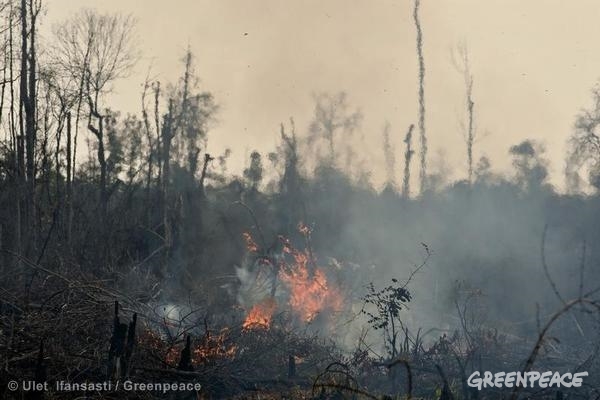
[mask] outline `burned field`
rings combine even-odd
[[[393,68],[413,71],[408,122],[373,133],[361,102],[379,104],[378,98],[316,91],[307,110],[298,110],[299,120],[280,115],[279,103],[251,109],[268,91],[252,94],[236,124],[244,129],[213,133],[233,112],[220,99],[232,99],[230,91],[248,92],[250,78],[229,79],[214,95],[202,78],[202,64],[226,71],[226,51],[216,61],[192,51],[192,42],[164,72],[151,72],[135,30],[144,22],[124,13],[83,9],[63,18],[45,18],[52,5],[38,0],[0,0],[0,333],[0,399],[458,399],[600,399],[600,273],[599,269],[600,167],[600,89],[593,90],[591,106],[574,113],[563,160],[546,151],[545,143],[523,136],[487,157],[479,139],[487,137],[479,120],[478,83],[471,64],[477,55],[461,44],[452,52],[452,67],[460,82],[460,140],[439,134],[437,100],[427,96],[441,71],[429,62],[427,34],[436,28],[423,22],[440,17],[416,0],[397,6],[405,42],[411,42],[410,65],[401,61]],[[243,43],[239,57],[259,41],[260,31],[242,32],[237,39],[224,34],[210,42]],[[118,85],[136,82],[135,111],[119,108]],[[439,148],[460,147],[460,172],[429,153]],[[226,19],[245,15],[238,7],[207,2],[201,7]],[[271,148],[250,127],[274,113]],[[556,163],[566,164],[564,185],[556,185]],[[322,15],[321,5],[307,8],[311,21]],[[493,165],[491,159],[508,159],[507,169]],[[533,108],[527,119],[547,118]],[[245,74],[255,66],[242,61]],[[368,147],[380,141],[376,154]],[[274,96],[284,104],[284,91]]]
[[[269,247],[253,237],[266,237],[260,226],[255,224],[256,236],[247,231],[240,233],[241,263],[232,277],[221,277],[230,283],[195,282],[186,288],[182,283],[165,290],[164,280],[138,267],[124,272],[104,271],[104,277],[71,269],[51,268],[22,258],[8,273],[18,278],[3,285],[2,324],[3,386],[10,381],[52,382],[49,390],[25,392],[34,398],[216,398],[483,398],[555,398],[569,394],[569,398],[590,398],[595,392],[594,373],[597,369],[597,302],[582,280],[579,293],[564,302],[546,265],[539,269],[549,277],[543,282],[556,298],[553,306],[540,311],[526,329],[506,330],[509,316],[488,303],[484,290],[470,286],[464,281],[448,289],[453,297],[439,320],[448,325],[442,330],[415,326],[410,316],[424,311],[414,303],[433,293],[422,294],[428,285],[417,284],[437,255],[423,244],[420,263],[407,266],[403,278],[362,285],[366,280],[377,276],[354,267],[350,276],[337,259],[323,265],[313,246],[312,228],[300,223],[294,236],[298,245],[280,234]],[[473,371],[531,371],[590,372],[582,387],[473,388],[466,383]],[[199,384],[197,389],[166,390],[147,385],[172,385]],[[114,386],[89,389],[82,385],[110,382]],[[582,275],[587,274],[582,259],[576,270]],[[507,286],[506,302],[514,302]],[[145,385],[143,390],[130,389],[135,384]],[[16,395],[4,387],[4,396]]]

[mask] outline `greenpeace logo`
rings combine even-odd
[[[489,371],[485,371],[482,376],[479,371],[475,371],[468,377],[467,384],[481,391],[483,388],[522,387],[538,387],[542,388],[553,387],[581,387],[583,382],[582,378],[588,376],[588,372],[581,372],[573,374],[569,373],[562,374],[558,372],[549,371],[541,373],[536,371],[524,372],[498,372],[493,374]]]

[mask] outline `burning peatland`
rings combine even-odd
[[[305,247],[302,251],[294,247],[288,238],[278,236],[279,253],[275,255],[269,255],[261,251],[247,231],[244,236],[249,254],[255,258],[254,265],[258,269],[254,276],[254,280],[265,280],[270,282],[270,289],[266,297],[259,299],[257,303],[252,305],[244,322],[244,327],[249,329],[254,326],[266,328],[270,327],[273,316],[278,310],[288,310],[298,324],[314,322],[320,315],[323,322],[331,322],[341,313],[346,300],[339,284],[335,282],[327,274],[323,268],[318,266],[310,244],[311,229],[302,223],[297,226],[305,241]],[[251,291],[255,282],[245,282],[250,284]]]
[[[342,356],[333,344],[313,334],[299,334],[294,324],[298,321],[273,313],[271,326],[247,325],[238,311],[231,309],[228,324],[222,316],[211,317],[205,305],[190,303],[166,306],[140,300],[156,283],[139,279],[139,287],[125,290],[105,287],[105,281],[83,276],[76,277],[59,274],[31,264],[30,268],[42,278],[33,282],[29,298],[19,297],[19,290],[7,287],[4,293],[12,296],[14,303],[2,302],[2,316],[0,323],[2,338],[0,345],[3,369],[1,376],[3,396],[9,396],[5,385],[10,380],[21,380],[85,382],[128,380],[136,382],[198,382],[204,388],[198,395],[216,398],[229,398],[241,393],[289,392],[289,384],[310,388],[310,376]],[[164,398],[161,394],[117,392],[86,392],[87,398]],[[48,399],[79,398],[85,393],[74,392],[63,393],[48,392],[35,394]]]
[[[201,391],[181,393],[182,398],[384,398],[389,395],[446,399],[457,398],[495,398],[520,393],[533,397],[564,396],[562,389],[549,388],[541,392],[526,388],[478,393],[464,383],[470,371],[591,370],[596,368],[597,341],[593,336],[599,305],[585,292],[549,316],[540,316],[540,334],[532,339],[508,334],[482,322],[478,311],[484,299],[481,291],[462,284],[457,286],[454,300],[460,328],[446,332],[413,330],[406,318],[414,295],[410,288],[411,281],[427,264],[432,251],[424,244],[425,258],[402,280],[393,278],[387,285],[368,284],[359,298],[338,273],[341,265],[321,266],[311,244],[313,230],[301,223],[298,227],[300,245],[280,235],[268,249],[257,243],[249,232],[243,233],[241,240],[246,245],[245,266],[252,274],[239,272],[237,304],[214,315],[206,304],[175,296],[168,304],[146,295],[155,291],[158,282],[135,271],[126,278],[137,285],[107,287],[105,280],[86,274],[75,275],[57,272],[24,260],[24,264],[35,277],[25,292],[17,287],[5,287],[3,292],[10,301],[2,301],[2,336],[3,384],[9,380],[26,378],[38,381],[94,382],[100,380],[130,380],[134,382],[190,382],[202,384]],[[578,328],[582,339],[578,345],[558,341],[553,327],[565,318]],[[87,398],[166,398],[161,393],[139,392],[85,392]],[[363,329],[351,347],[343,344],[344,333],[357,326]],[[79,398],[83,393],[49,393],[33,393],[40,398]],[[592,389],[587,385],[570,393],[590,394]]]

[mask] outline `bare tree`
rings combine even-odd
[[[577,115],[574,127],[574,131],[569,140],[569,146],[566,167],[566,171],[567,184],[572,191],[578,190],[581,183],[580,173],[583,171],[588,173],[588,183],[596,189],[600,190],[600,134],[599,130],[600,124],[600,84],[592,89],[593,105],[590,109],[584,109]]]
[[[199,156],[202,148],[206,149],[208,130],[218,110],[218,106],[215,102],[213,95],[209,92],[199,92],[199,79],[195,73],[194,62],[194,56],[189,48],[183,57],[184,72],[178,85],[170,88],[168,97],[174,100],[173,105],[174,118],[173,133],[173,157],[187,169],[192,178],[196,175],[198,168]],[[210,156],[205,154],[204,160],[205,165]],[[203,166],[202,171],[206,172]]]
[[[50,108],[55,124],[55,149],[54,153],[55,173],[55,190],[56,214],[59,225],[63,229],[69,249],[71,243],[72,207],[73,201],[72,197],[73,191],[72,185],[73,143],[71,114],[78,101],[78,81],[68,74],[63,74],[50,63],[40,68],[40,75],[41,87],[46,93],[48,100],[44,102],[46,108]],[[62,189],[63,164],[65,174],[64,191]],[[63,134],[66,128],[66,137],[63,141]],[[62,157],[63,149],[66,154]],[[64,165],[62,159],[66,158]]]
[[[21,30],[21,53],[19,87],[19,117],[20,139],[16,142],[22,144],[18,146],[19,171],[20,183],[27,188],[20,195],[26,194],[25,201],[25,226],[27,226],[27,241],[29,250],[35,250],[36,243],[35,192],[35,186],[36,168],[35,164],[37,137],[37,127],[36,110],[37,68],[36,39],[37,17],[41,9],[41,2],[34,0],[21,0],[20,14]]]
[[[146,137],[146,141],[148,146],[148,156],[147,163],[148,165],[146,175],[146,200],[150,205],[151,201],[151,188],[154,176],[154,166],[157,152],[156,149],[159,136],[158,130],[156,138],[152,135],[152,127],[150,121],[149,115],[147,110],[146,97],[148,90],[151,86],[149,79],[149,70],[148,74],[143,85],[143,89],[141,97],[142,114],[142,118],[144,125],[144,129]],[[147,224],[150,220],[150,207],[147,210]]]
[[[396,184],[395,167],[396,163],[395,154],[395,149],[393,144],[391,143],[390,136],[391,125],[387,120],[383,129],[383,149],[385,161],[386,173],[386,184],[388,187],[395,188]]]
[[[412,149],[412,133],[414,128],[414,124],[411,124],[409,127],[404,140],[404,143],[406,143],[406,148],[404,158],[404,172],[403,183],[402,196],[407,199],[410,195],[410,165],[412,157],[414,153]]]
[[[321,140],[325,141],[327,147],[325,160],[334,167],[337,159],[336,148],[336,140],[338,135],[342,134],[344,140],[349,139],[360,124],[362,119],[362,115],[358,109],[350,114],[346,95],[343,91],[335,95],[331,95],[324,93],[314,95],[315,103],[314,117],[310,125],[308,138],[309,144],[313,144]]]
[[[424,93],[425,77],[425,66],[423,52],[423,38],[421,25],[419,17],[420,0],[415,0],[413,15],[417,36],[416,37],[416,44],[418,64],[418,77],[419,81],[418,98],[418,123],[420,142],[420,192],[423,194],[427,186],[427,152],[428,148],[425,125],[425,97]]]
[[[12,249],[19,257],[22,253],[22,241],[23,237],[22,220],[22,194],[23,176],[22,172],[24,169],[22,161],[22,141],[21,136],[17,134],[18,117],[16,108],[17,102],[16,83],[18,78],[15,73],[17,53],[15,49],[15,43],[14,34],[17,28],[19,17],[17,9],[16,10],[12,1],[8,2],[6,40],[4,51],[6,57],[2,90],[3,95],[7,84],[8,84],[8,99],[9,103],[8,116],[8,133],[11,158],[9,165],[11,166],[11,173],[10,177],[12,202],[12,210],[15,219],[13,228],[11,232],[13,238],[12,243]],[[20,258],[17,257],[17,264],[21,266]]]
[[[100,167],[100,198],[102,211],[105,215],[108,201],[107,180],[107,170],[103,121],[104,117],[99,104],[103,95],[110,91],[110,84],[120,78],[126,77],[137,60],[138,55],[135,49],[134,31],[135,21],[131,16],[116,14],[100,14],[91,10],[84,10],[59,26],[55,30],[56,45],[55,49],[57,65],[66,73],[77,79],[81,84],[80,89],[81,101],[86,102],[88,107],[88,130],[93,133],[97,140],[97,156]]]
[[[455,67],[462,76],[464,81],[465,87],[466,123],[461,123],[464,132],[467,154],[467,160],[468,182],[471,184],[473,180],[473,148],[475,137],[474,103],[472,94],[474,78],[470,68],[469,55],[467,46],[463,43],[457,46],[456,54],[452,52],[452,60]]]
[[[162,152],[163,150],[162,160],[163,164],[162,171],[161,202],[162,208],[162,219],[164,234],[164,243],[165,249],[163,261],[163,273],[166,272],[166,266],[169,260],[171,247],[173,243],[172,236],[172,229],[170,217],[169,203],[170,187],[170,172],[171,144],[175,133],[174,122],[174,101],[170,98],[168,105],[168,113],[164,116],[161,130]]]

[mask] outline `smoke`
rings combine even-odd
[[[384,287],[393,279],[405,280],[423,258],[422,242],[434,251],[426,266],[414,276],[408,286],[413,298],[408,309],[401,312],[405,324],[414,332],[421,327],[431,341],[442,332],[460,328],[457,307],[462,304],[465,290],[479,293],[468,307],[476,311],[481,324],[512,336],[525,337],[536,332],[536,304],[542,317],[552,312],[560,305],[543,271],[541,259],[541,245],[544,226],[548,226],[545,254],[551,275],[566,299],[578,295],[581,244],[600,237],[594,228],[592,215],[598,204],[595,198],[567,196],[556,193],[546,182],[542,147],[531,141],[525,141],[506,150],[506,155],[515,157],[514,172],[509,178],[492,173],[488,162],[480,168],[475,182],[471,186],[464,182],[447,182],[444,175],[448,170],[441,157],[436,169],[437,176],[428,179],[439,182],[435,191],[428,191],[416,199],[408,199],[392,192],[379,193],[369,187],[360,186],[343,177],[344,173],[314,176],[307,179],[304,187],[307,223],[314,227],[313,242],[315,254],[336,259],[340,271],[349,271],[343,276],[353,288],[353,303],[358,306],[366,285],[372,281],[376,287]],[[368,323],[359,317],[346,333],[355,339]],[[591,289],[597,273],[586,266],[584,287]],[[593,265],[592,255],[588,253],[586,265]]]

